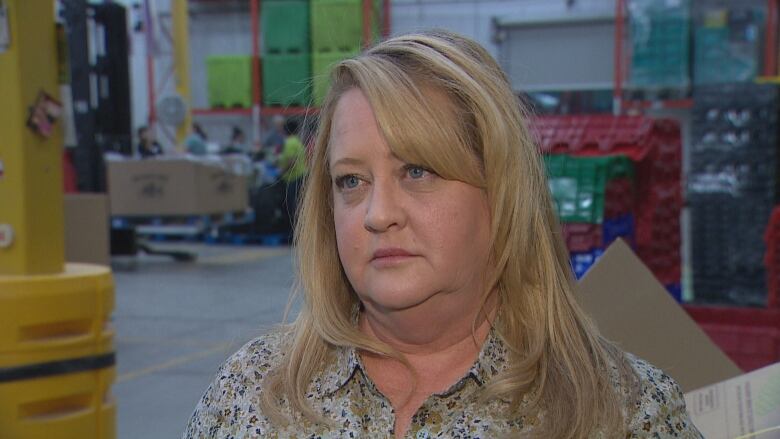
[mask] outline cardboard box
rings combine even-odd
[[[683,391],[690,391],[740,375],[742,371],[735,365],[671,296],[624,241],[616,240],[580,281],[578,299],[583,308],[590,314],[605,337],[617,343],[623,350],[633,353],[665,371],[679,383]]]
[[[64,203],[65,258],[67,262],[76,262],[97,264],[106,266],[110,264],[109,215],[108,197],[104,194],[65,194]]]
[[[622,240],[617,240],[604,254],[579,283],[578,300],[594,320],[604,336],[618,344],[624,350],[635,354],[662,369],[676,380],[685,392],[686,406],[693,422],[707,439],[737,439],[780,439],[780,363],[743,375],[736,365],[719,349],[662,286]]]
[[[248,203],[248,185],[246,177],[237,175],[222,166],[185,159],[149,159],[145,160],[108,161],[108,182],[112,216],[182,216],[215,214],[246,210]]]

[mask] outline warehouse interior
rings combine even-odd
[[[317,112],[328,90],[331,66],[386,38],[420,30],[442,28],[474,39],[499,62],[520,102],[529,108],[528,128],[537,142],[576,279],[586,277],[616,240],[624,241],[653,277],[653,286],[706,336],[744,374],[780,363],[780,45],[778,0],[0,0],[0,193],[0,438],[179,438],[196,404],[221,364],[242,345],[295,315],[300,303],[289,295],[296,279],[293,238],[298,192],[317,131]],[[757,438],[780,438],[780,385],[761,415],[775,423]],[[659,327],[666,325],[663,312],[649,309]]]

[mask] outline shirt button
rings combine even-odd
[[[416,435],[416,439],[428,439],[431,437],[429,432],[427,429],[423,428],[424,429],[419,430]]]

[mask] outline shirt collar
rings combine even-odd
[[[484,385],[490,381],[497,375],[506,369],[508,365],[508,348],[494,326],[489,332],[476,361],[472,366],[468,373],[476,379],[480,385]]]
[[[310,394],[316,398],[333,395],[350,381],[355,378],[356,372],[365,373],[361,362],[356,347],[338,346],[331,351],[331,356],[322,372],[316,375],[310,387]],[[481,349],[477,359],[465,376],[475,379],[480,386],[484,385],[508,367],[508,349],[495,328],[492,327]]]

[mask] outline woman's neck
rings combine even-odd
[[[358,323],[362,332],[387,344],[404,355],[409,367],[394,359],[365,352],[361,353],[366,372],[380,391],[388,398],[396,414],[396,437],[402,437],[409,426],[413,415],[430,395],[444,392],[464,376],[476,360],[491,327],[491,321],[496,309],[495,299],[492,294],[481,309],[478,305],[454,314],[448,314],[440,308],[438,312],[411,310],[390,314],[378,313],[369,306],[365,306]]]
[[[451,347],[460,344],[467,339],[473,340],[483,326],[488,328],[497,308],[497,295],[493,292],[483,301],[465,304],[455,298],[444,296],[435,297],[423,304],[408,309],[387,311],[365,302],[360,317],[360,329],[365,333],[387,344],[399,352],[409,356],[432,354],[446,350]],[[476,338],[480,345],[483,339]],[[482,331],[486,335],[488,331]]]

